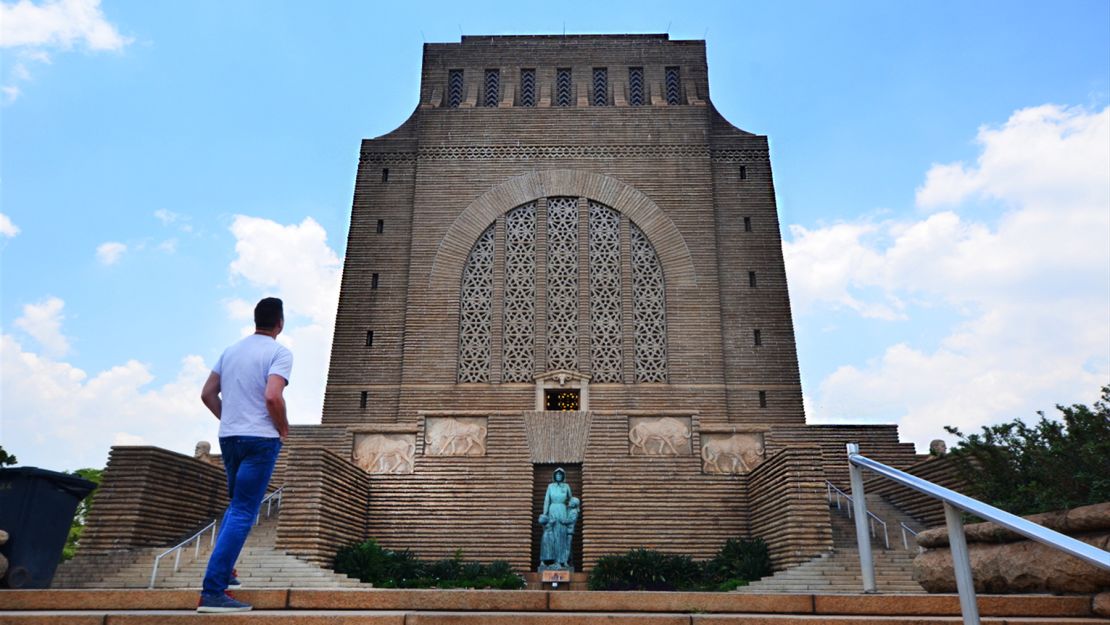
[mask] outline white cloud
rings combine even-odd
[[[909,319],[906,332],[911,332],[917,306],[940,306],[960,317],[937,347],[926,349],[907,339],[889,347],[869,362],[842,366],[819,383],[816,394],[807,397],[814,421],[840,421],[848,419],[899,420],[902,434],[920,445],[942,434],[942,425],[958,425],[966,431],[1003,420],[1034,417],[1034,410],[1097,398],[1098,388],[1110,381],[1110,172],[1110,108],[1099,111],[1043,106],[1017,111],[1001,127],[982,127],[977,136],[982,151],[973,167],[962,163],[933,165],[916,195],[920,208],[940,211],[920,220],[859,221],[812,229],[791,225],[792,240],[784,244],[792,297],[799,319],[831,309],[847,309],[872,319]],[[956,211],[964,207],[997,216],[970,220]]]
[[[166,209],[159,209],[154,212],[154,216],[164,225],[170,225],[176,222],[180,217],[178,214]]]
[[[56,297],[51,297],[37,304],[28,304],[23,307],[23,315],[14,321],[14,325],[25,332],[37,341],[47,353],[53,356],[63,356],[69,351],[69,342],[61,332],[61,324],[64,318],[62,311],[64,307],[64,301]]]
[[[5,103],[9,103],[13,102],[21,96],[22,91],[18,86],[12,85],[2,85],[0,88],[0,93],[3,94]]]
[[[132,40],[121,36],[115,26],[108,22],[100,8],[100,0],[49,0],[37,5],[27,0],[21,0],[14,4],[0,4],[0,47],[13,47],[22,46],[71,48],[80,43],[90,50],[120,50]]]
[[[327,243],[325,230],[313,219],[307,218],[298,225],[285,225],[269,220],[239,215],[234,219],[231,229],[236,238],[237,256],[229,267],[233,278],[247,280],[258,292],[258,298],[271,295],[283,299],[286,316],[286,327],[279,339],[294,352],[293,378],[286,394],[291,422],[318,423],[320,418],[340,283],[340,259]],[[230,318],[237,320],[251,319],[254,304],[240,298],[227,303]]]
[[[55,469],[104,466],[110,446],[116,444],[151,444],[191,455],[197,440],[215,441],[218,423],[199,402],[199,390],[210,371],[199,356],[185,356],[174,380],[159,386],[152,384],[154,377],[148,366],[133,360],[92,375],[68,363],[28,351],[11,335],[5,334],[0,337],[0,366],[5,374],[0,379],[0,406],[4,415],[0,436],[9,450],[17,454],[23,464]]]
[[[122,256],[127,250],[127,245],[119,242],[105,242],[97,247],[96,252],[97,259],[104,265],[112,265],[118,262]]]
[[[22,230],[16,225],[15,225],[7,215],[0,213],[0,236],[11,238],[19,234]]]
[[[164,241],[158,244],[157,249],[162,252],[169,254],[172,254],[176,252],[178,243],[177,239],[172,238]]]

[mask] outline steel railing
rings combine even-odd
[[[854,503],[851,496],[846,493],[830,482],[826,480],[827,496],[830,506],[833,505],[835,498],[835,504],[838,510],[842,510],[841,502],[841,498],[845,499],[849,505],[847,508],[847,512],[849,519],[853,519],[853,507]],[[885,549],[890,550],[889,536],[887,523],[870,511],[866,511],[869,523],[871,536],[876,536],[875,523],[880,524],[883,532]]]
[[[187,545],[194,543],[194,560],[199,558],[201,536],[210,531],[209,549],[213,546],[216,538],[217,528],[217,519],[213,519],[207,525],[185,540],[157,555],[154,560],[152,571],[148,588],[154,589],[161,560],[174,553],[174,572],[179,571],[181,554]],[[266,495],[260,503],[259,511],[254,522],[255,526],[260,522],[262,515],[262,505],[266,505],[266,518],[270,517],[274,506],[280,511],[284,486]],[[276,507],[274,503],[276,499]]]
[[[847,448],[852,491],[856,514],[855,521],[865,593],[876,592],[874,567],[870,547],[870,536],[863,518],[867,513],[862,469],[869,470],[885,478],[941,501],[943,505],[961,609],[965,625],[979,625],[980,621],[961,512],[967,512],[1011,530],[1026,537],[1079,558],[1099,568],[1110,571],[1110,553],[979,501],[860,455],[858,443],[848,443]]]
[[[905,549],[909,551],[907,534],[911,535],[915,537],[917,536],[919,532],[914,530],[908,526],[907,526],[905,522],[900,522],[899,524],[900,526],[903,544]]]

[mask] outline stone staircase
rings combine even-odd
[[[834,550],[810,561],[759,580],[737,590],[744,593],[860,593],[863,588],[859,553],[854,521],[847,517],[848,503],[842,500],[840,509],[830,502],[830,519],[832,527]],[[920,531],[920,524],[879,496],[867,495],[867,508],[887,524],[890,549],[886,549],[882,527],[876,523],[872,540],[872,555],[875,571],[877,590],[882,593],[921,594],[925,591],[913,580],[912,563],[917,551],[911,535],[907,535],[908,550],[903,544],[899,522],[904,522],[915,531]]]
[[[244,589],[291,588],[365,588],[369,586],[347,576],[323,569],[275,548],[277,520],[276,516],[263,519],[252,530],[236,565]],[[167,548],[162,547],[84,558],[78,557],[59,566],[52,588],[86,589],[97,588],[107,589],[148,588],[154,557]],[[182,551],[180,570],[173,571],[173,556],[165,557],[160,564],[154,588],[200,589],[210,550],[207,534],[202,539],[199,557],[194,558],[194,550],[192,546]]]

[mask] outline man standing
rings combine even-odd
[[[235,599],[226,593],[227,587],[238,583],[233,578],[233,568],[253,524],[268,486],[282,442],[289,432],[283,391],[289,380],[292,366],[292,352],[275,340],[284,327],[283,302],[276,298],[265,298],[258,303],[254,312],[256,331],[224,351],[203,387],[201,398],[206,407],[220,420],[219,441],[227,476],[230,504],[223,517],[218,536],[207,567],[196,612],[237,612],[250,610],[251,606]]]

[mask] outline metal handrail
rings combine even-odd
[[[887,523],[868,509],[867,514],[869,522],[871,535],[876,537],[875,524],[877,522],[883,527],[884,541],[885,549],[890,550],[888,528]],[[840,497],[844,497],[849,503],[854,505],[853,498],[826,479],[827,493],[827,498],[831,505],[835,492],[837,509],[841,511]],[[848,518],[852,520],[852,507],[847,507]]]
[[[180,569],[180,557],[182,549],[191,542],[195,541],[194,554],[194,559],[199,558],[200,537],[211,529],[210,548],[214,545],[217,531],[217,519],[213,519],[203,528],[188,538],[156,556],[154,562],[148,588],[154,589],[160,561],[171,553],[175,553],[174,564],[174,573]],[[260,503],[259,510],[253,525],[258,525],[261,519],[261,505],[266,503],[266,517],[270,518],[276,498],[276,506],[280,512],[284,487],[279,488],[265,496]]]
[[[1079,558],[1101,569],[1110,570],[1110,552],[1103,550],[951,490],[860,455],[858,443],[848,443],[847,448],[852,491],[855,500],[857,540],[859,544],[861,566],[865,593],[876,592],[874,568],[870,550],[870,537],[862,520],[866,507],[862,470],[867,469],[883,477],[943,502],[949,541],[964,625],[979,625],[980,621],[965,534],[960,511],[967,512],[1011,530],[1021,535]]]
[[[206,532],[211,530],[210,547],[214,544],[216,533],[216,528],[217,520],[213,519],[203,528],[191,536],[180,543],[168,549],[155,557],[151,576],[148,588],[153,589],[161,559],[171,553],[175,553],[174,564],[174,571],[179,571],[181,550],[191,542],[196,541],[194,558],[199,557],[200,537]]]
[[[904,547],[907,551],[909,549],[907,537],[907,533],[915,537],[920,533],[907,526],[905,522],[899,522],[901,530],[902,538]]]

